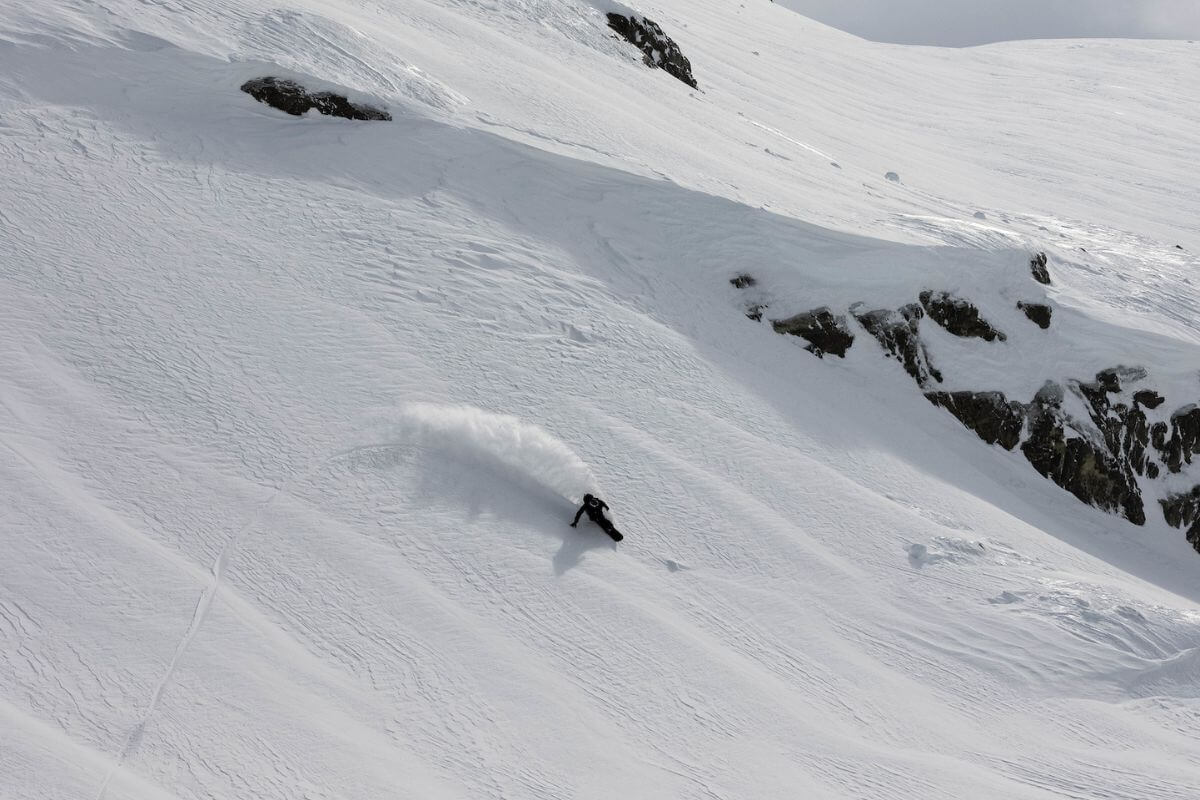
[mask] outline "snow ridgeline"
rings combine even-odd
[[[440,451],[464,462],[479,464],[502,472],[512,470],[576,504],[582,502],[583,493],[596,489],[596,482],[590,467],[564,442],[541,428],[510,415],[495,413],[467,405],[449,406],[415,402],[404,407],[399,424],[399,438],[406,442]]]

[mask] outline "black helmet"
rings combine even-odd
[[[595,499],[593,495],[589,493],[585,493],[584,497],[583,498],[584,502],[589,502]]]

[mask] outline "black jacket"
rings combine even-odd
[[[590,520],[595,523],[602,525],[607,524],[607,519],[602,512],[609,508],[605,502],[594,496],[591,501],[585,501],[576,514],[572,525],[577,524],[581,516],[586,512]]]

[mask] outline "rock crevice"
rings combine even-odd
[[[887,355],[900,361],[909,375],[923,388],[929,385],[931,379],[941,383],[944,377],[933,365],[919,334],[919,321],[925,315],[919,304],[911,303],[897,310],[881,309],[863,312],[858,310],[862,305],[851,307],[851,312],[864,329],[878,341]]]

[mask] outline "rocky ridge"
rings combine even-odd
[[[1121,365],[1105,369],[1086,379],[1066,378],[1048,381],[1028,400],[1012,398],[999,391],[944,391],[933,388],[944,380],[921,337],[921,323],[927,318],[957,337],[1004,344],[1008,337],[983,317],[977,306],[967,298],[937,288],[919,291],[916,301],[897,308],[870,308],[864,303],[851,304],[846,315],[826,305],[769,322],[776,333],[800,337],[807,343],[805,349],[821,358],[827,353],[843,357],[856,341],[853,322],[880,345],[885,357],[897,360],[930,402],[948,412],[986,443],[1021,453],[1035,471],[1088,504],[1143,526],[1147,519],[1145,494],[1161,496],[1161,491],[1143,491],[1165,476],[1181,474],[1200,453],[1200,404],[1187,404],[1168,414],[1156,411],[1167,401],[1149,382],[1152,376],[1142,367]],[[1200,485],[1189,491],[1171,494],[1158,501],[1167,523],[1185,529],[1188,540],[1200,553]],[[1021,301],[1016,305],[1034,324],[1048,329],[1053,309],[1048,303]],[[1029,260],[1032,276],[1038,283],[1049,284],[1048,258],[1040,252]],[[746,315],[759,320],[768,304],[760,293]],[[743,273],[730,282],[741,291],[757,285],[755,278]]]

